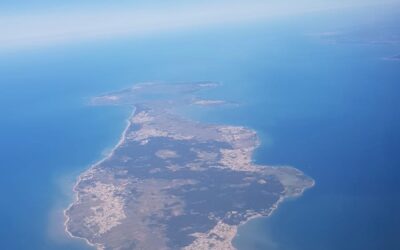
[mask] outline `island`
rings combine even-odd
[[[314,185],[314,181],[297,169],[287,166],[261,166],[254,163],[252,159],[253,153],[260,143],[255,131],[246,127],[201,123],[181,116],[179,109],[185,105],[190,105],[196,93],[219,85],[212,82],[194,82],[190,83],[146,83],[136,84],[132,87],[92,98],[92,105],[119,105],[132,107],[132,112],[120,140],[110,154],[80,175],[74,187],[75,200],[64,212],[66,218],[65,229],[70,236],[83,239],[89,244],[99,249],[155,249],[159,250],[170,249],[200,250],[205,249],[235,249],[232,242],[239,226],[254,218],[270,215],[285,198],[298,196]],[[203,101],[196,104],[222,104],[222,101],[214,102]]]

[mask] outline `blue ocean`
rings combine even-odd
[[[220,87],[200,94],[206,98],[224,99],[235,104],[213,108],[181,110],[187,116],[204,122],[243,125],[257,130],[262,143],[255,156],[255,162],[268,165],[289,165],[298,168],[315,180],[317,184],[302,196],[285,202],[268,218],[256,219],[241,227],[234,243],[239,250],[355,250],[400,249],[399,233],[400,223],[400,153],[400,61],[391,58],[400,53],[400,25],[398,11],[367,8],[355,12],[347,10],[309,14],[276,19],[266,22],[171,33],[140,39],[125,39],[88,42],[32,50],[4,52],[0,55],[0,154],[1,158],[0,193],[2,202],[0,208],[0,249],[89,249],[83,241],[68,239],[63,230],[63,211],[73,199],[72,187],[79,174],[106,154],[118,140],[130,112],[127,108],[89,106],[90,97],[145,81],[175,82],[209,80],[220,82]]]

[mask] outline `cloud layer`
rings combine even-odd
[[[11,49],[26,48],[89,40],[130,36],[134,37],[143,36],[167,32],[184,30],[207,26],[224,25],[247,22],[262,21],[277,17],[330,9],[357,6],[359,2],[351,2],[333,1],[329,3],[318,1],[297,1],[293,3],[273,1],[260,1],[250,0],[243,3],[235,2],[221,2],[204,4],[187,4],[183,6],[148,8],[143,7],[137,8],[133,6],[96,9],[73,9],[54,11],[44,11],[40,13],[31,13],[4,15],[0,18],[0,49]]]

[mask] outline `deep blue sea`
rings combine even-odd
[[[63,220],[62,211],[72,200],[71,188],[78,174],[102,157],[118,140],[130,111],[126,108],[112,107],[94,107],[86,104],[89,98],[98,94],[122,88],[141,81],[187,81],[210,80],[221,82],[220,88],[200,93],[204,97],[224,99],[239,104],[213,109],[183,110],[189,117],[206,122],[245,125],[258,131],[262,144],[254,158],[259,164],[295,166],[316,180],[316,185],[301,197],[283,203],[270,218],[255,220],[241,227],[234,243],[241,250],[350,250],[400,249],[398,237],[400,230],[400,153],[400,62],[383,59],[400,53],[399,34],[400,21],[395,10],[366,9],[356,12],[348,11],[330,12],[277,19],[261,24],[249,24],[233,27],[215,27],[145,38],[77,44],[0,54],[0,154],[1,158],[0,193],[0,249],[88,249],[82,242],[68,239],[63,232]]]

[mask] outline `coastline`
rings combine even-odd
[[[96,244],[92,243],[86,238],[73,235],[68,229],[67,225],[71,218],[67,215],[67,211],[79,200],[79,193],[76,189],[79,184],[84,176],[84,174],[90,171],[97,166],[114,155],[115,150],[119,148],[126,140],[127,132],[130,127],[132,123],[132,119],[135,115],[137,110],[136,106],[132,106],[132,111],[126,120],[126,125],[117,143],[108,154],[97,162],[93,164],[87,169],[82,172],[78,177],[73,187],[74,199],[64,211],[64,227],[65,231],[71,238],[84,240],[86,244],[97,249],[104,249],[104,245],[100,244]],[[233,245],[233,241],[238,235],[238,231],[239,227],[245,225],[250,221],[259,218],[266,218],[272,215],[273,213],[285,199],[290,198],[296,198],[301,196],[307,189],[312,188],[315,184],[315,180],[311,179],[312,180],[312,184],[298,191],[297,193],[282,195],[270,209],[270,211],[266,214],[255,214],[247,219],[248,220],[242,222],[238,225],[233,226],[235,232],[232,238],[225,244],[230,245],[232,249],[238,249]],[[302,174],[302,171],[292,167],[278,166],[259,166],[261,167],[274,169],[285,168],[292,168]],[[260,146],[261,142],[257,136],[256,140],[256,144],[255,148]]]
[[[312,183],[309,187],[305,187],[305,188],[301,190],[301,192],[295,195],[289,196],[291,195],[285,195],[280,197],[276,203],[271,207],[271,211],[266,215],[260,215],[262,214],[255,215],[249,218],[245,221],[241,222],[240,224],[236,226],[236,233],[233,239],[234,240],[238,235],[238,233],[237,233],[240,227],[244,226],[249,222],[253,220],[260,219],[264,218],[264,219],[269,217],[279,208],[280,204],[284,202],[286,200],[291,198],[294,199],[301,197],[304,193],[305,191],[314,187],[316,183],[314,179],[312,179]],[[234,245],[234,249],[238,250]],[[301,172],[303,171],[297,170]],[[233,244],[233,240],[231,243]]]
[[[250,217],[245,221],[240,222],[240,224],[236,225],[230,225],[223,222],[222,220],[217,222],[216,226],[196,239],[193,243],[181,249],[188,250],[207,250],[210,244],[215,244],[216,242],[209,238],[209,234],[214,234],[218,235],[223,239],[217,249],[234,250],[239,250],[234,243],[235,238],[240,235],[238,233],[240,227],[245,225],[252,220],[261,219],[261,218],[265,219],[271,216],[281,203],[290,198],[296,199],[300,197],[307,189],[311,188],[315,185],[315,181],[312,179],[312,184],[309,186],[302,189],[299,193],[295,194],[289,194],[281,196],[274,204],[270,209],[270,211],[266,214],[257,213]],[[197,241],[199,242],[193,246],[193,244]],[[269,167],[272,168],[277,168],[275,167]],[[302,173],[299,169],[298,171]]]
[[[123,144],[126,139],[126,133],[131,125],[131,120],[133,116],[134,116],[136,111],[136,107],[134,105],[130,114],[126,120],[125,119],[126,125],[122,133],[118,142],[106,156],[102,158],[98,161],[91,165],[88,169],[84,170],[81,174],[79,174],[74,185],[72,189],[74,198],[73,197],[73,201],[69,204],[67,208],[63,210],[63,214],[65,219],[64,224],[64,229],[68,236],[72,238],[77,239],[84,240],[89,246],[94,247],[98,249],[102,249],[102,246],[97,245],[92,243],[87,239],[82,237],[76,236],[73,235],[68,229],[67,225],[70,219],[71,218],[67,215],[67,211],[73,206],[73,204],[79,200],[78,193],[76,190],[77,186],[81,181],[82,179],[82,175],[88,171],[89,171],[109,158],[113,156],[114,152],[119,146]]]

